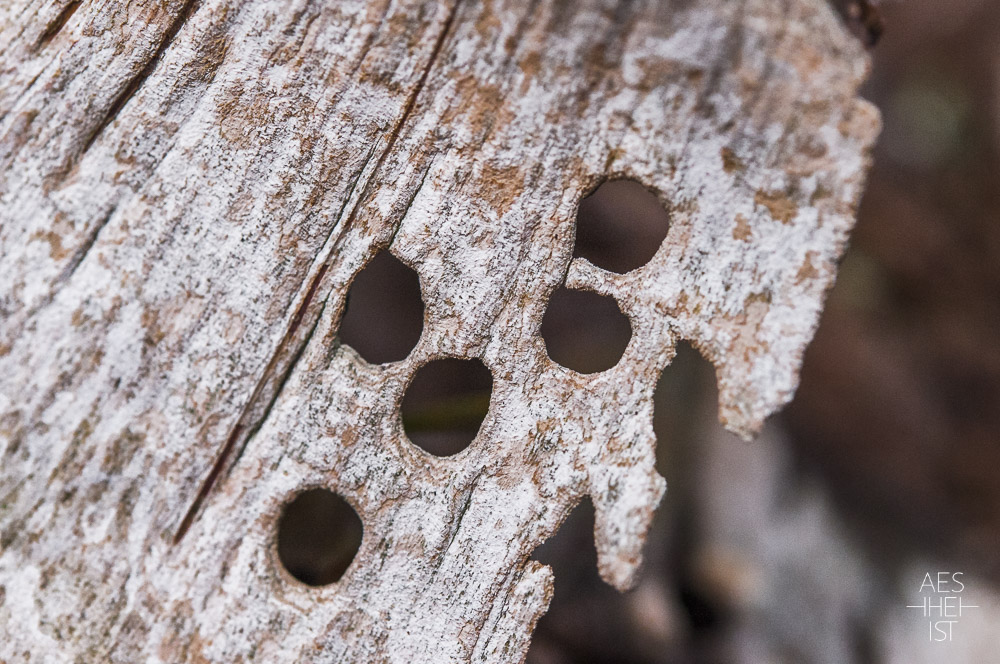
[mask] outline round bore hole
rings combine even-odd
[[[302,492],[287,504],[279,520],[277,542],[278,556],[285,569],[299,581],[312,586],[323,586],[339,580],[352,562],[361,544],[363,529],[361,519],[355,511],[343,498],[329,490],[318,488]]]
[[[620,310],[614,298],[587,291],[572,290],[561,287],[551,295],[542,323],[541,332],[549,357],[557,363],[567,368],[583,374],[597,373],[611,368],[616,365],[624,353],[631,337],[631,327],[628,319]]]
[[[492,373],[479,359],[446,358],[432,361],[418,369],[404,395],[401,406],[401,413],[404,430],[411,442],[435,456],[452,456],[465,449],[475,437],[488,411],[492,387]]]
[[[655,195],[639,183],[631,180],[612,180],[602,184],[590,195],[581,201],[577,216],[574,256],[584,258],[596,266],[617,273],[624,273],[645,265],[653,257],[665,238],[669,227],[669,215]]]
[[[339,330],[340,341],[356,350],[368,363],[379,364],[403,360],[418,342],[422,331],[424,306],[421,297],[419,278],[415,271],[401,262],[387,250],[382,250],[354,278],[348,292],[345,311]]]

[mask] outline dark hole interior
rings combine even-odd
[[[422,331],[424,306],[421,297],[419,278],[416,272],[401,262],[387,250],[382,250],[355,276],[348,293],[345,312],[339,330],[340,340],[354,349],[369,363],[379,364],[403,360],[418,342]]]
[[[580,373],[587,374],[603,371],[615,366],[622,356],[631,338],[631,327],[628,319],[620,310],[614,298],[587,291],[571,290],[560,286],[551,296],[542,322],[541,331],[549,357],[558,364]]]
[[[435,456],[450,456],[463,450],[471,443],[487,413],[492,389],[492,373],[479,359],[446,358],[432,361],[419,368],[404,395],[401,406],[401,412],[404,429],[411,442]]]
[[[578,209],[574,256],[584,258],[599,267],[617,273],[624,273],[645,265],[654,255],[662,243],[669,228],[669,215],[656,196],[642,185],[632,180],[612,180],[604,183],[593,193],[582,200]]]
[[[289,573],[301,582],[313,586],[327,585],[340,579],[353,560],[361,544],[363,528],[360,518],[353,508],[342,498],[329,490],[318,488],[305,491],[294,498],[285,508],[280,518],[278,528],[278,557]]]

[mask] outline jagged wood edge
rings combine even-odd
[[[585,492],[595,499],[601,572],[622,588],[635,578],[644,530],[663,486],[652,465],[649,394],[678,337],[690,339],[717,365],[724,418],[745,434],[791,395],[800,357],[852,220],[877,119],[854,95],[866,63],[821,3],[711,3],[609,8],[431,4],[315,7],[305,3],[132,3],[129,16],[112,4],[40,9],[8,5],[0,34],[11,35],[0,80],[4,292],[2,535],[0,618],[9,636],[0,655],[18,662],[24,650],[131,662],[139,653],[169,661],[297,660],[307,654],[331,661],[518,661],[550,591],[550,574],[525,558]],[[370,368],[335,341],[336,322],[348,282],[375,248],[386,245],[420,272],[428,311],[424,339],[407,362]],[[427,458],[403,439],[394,406],[417,363],[443,354],[481,355],[498,385],[482,435],[468,452],[446,461]],[[672,232],[654,260],[640,271],[616,277],[569,258],[575,202],[606,176],[633,176],[657,191],[672,213]],[[273,522],[283,500],[312,483],[338,488],[366,519],[366,542],[352,571],[339,585],[318,591],[295,585],[273,561]],[[565,277],[568,284],[614,295],[633,322],[633,342],[617,369],[585,380],[551,365],[536,336],[546,294]]]

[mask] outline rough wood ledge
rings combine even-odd
[[[868,60],[823,0],[510,1],[6,0],[0,17],[0,662],[520,662],[552,591],[552,571],[528,559],[585,494],[594,499],[600,572],[610,584],[627,589],[638,573],[644,536],[665,486],[655,469],[650,395],[678,340],[690,340],[717,368],[722,420],[746,437],[793,394],[800,362],[848,235],[879,123],[876,110],[856,97]],[[406,441],[397,411],[403,389],[419,365],[442,356],[480,357],[495,377],[489,414],[475,443],[455,457],[434,458]],[[384,246],[419,273],[426,309],[423,334],[414,352],[402,362],[372,367],[336,338],[349,280]],[[633,177],[655,192],[672,214],[670,233],[651,263],[621,276],[572,258],[575,207],[603,178]],[[342,581],[317,590],[291,579],[275,558],[275,522],[284,502],[310,485],[330,487],[351,501],[365,524],[362,550]],[[550,362],[538,333],[548,295],[561,283],[615,296],[634,333],[622,362],[604,373],[581,376]]]

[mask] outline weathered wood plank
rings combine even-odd
[[[0,546],[0,660],[24,661],[40,651],[55,661],[519,661],[551,590],[551,573],[527,558],[585,493],[594,497],[601,574],[617,587],[629,587],[639,568],[643,536],[664,486],[653,465],[650,393],[678,338],[691,339],[717,366],[722,416],[732,429],[748,435],[793,393],[799,362],[853,219],[878,116],[854,95],[866,68],[865,56],[819,0],[649,3],[201,2],[9,6],[0,33],[9,37],[0,69],[0,312]],[[389,246],[420,273],[426,316],[422,341],[403,362],[372,367],[335,339],[349,281],[378,247]],[[491,410],[474,445],[455,457],[436,459],[407,442],[397,413],[402,391],[418,365],[444,355],[480,357],[494,373]],[[622,276],[571,259],[574,207],[602,178],[631,176],[656,191],[673,216],[669,236],[649,265]],[[353,503],[366,525],[363,547],[347,576],[331,587],[309,589],[288,577],[274,556],[275,517],[292,494],[314,484],[332,487]],[[547,294],[563,282],[615,296],[632,323],[633,339],[618,367],[585,377],[552,364],[538,335]]]

